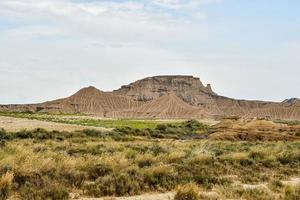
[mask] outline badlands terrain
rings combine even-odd
[[[8,199],[13,200],[42,200],[46,199],[55,200],[73,199],[88,200],[183,200],[215,199],[278,200],[300,200],[300,144],[299,99],[289,99],[282,102],[271,102],[238,100],[220,96],[213,91],[210,85],[204,86],[199,79],[191,76],[156,76],[137,81],[112,92],[104,92],[92,87],[84,88],[69,97],[38,104],[18,105],[2,105],[0,111],[0,200]]]
[[[300,120],[300,100],[295,98],[285,100],[282,102],[270,102],[258,101],[238,100],[218,95],[212,89],[210,85],[204,86],[199,78],[191,76],[156,76],[143,79],[122,87],[111,92],[104,92],[94,87],[83,88],[73,95],[69,97],[38,104],[22,105],[4,105],[0,106],[0,110],[5,111],[24,111],[39,112],[62,113],[83,113],[107,118],[148,119],[190,119],[194,118],[201,119],[219,119],[225,116],[239,116],[245,118],[262,118],[292,120]]]

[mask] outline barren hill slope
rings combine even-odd
[[[133,118],[146,118],[173,119],[178,118],[176,119],[201,118],[206,118],[210,117],[209,114],[197,107],[189,105],[182,100],[173,93],[168,93],[154,100],[148,102],[138,107],[130,109],[111,113],[112,117]]]
[[[225,97],[215,96],[215,101],[219,109],[223,114],[221,115],[225,116],[234,115],[249,118],[257,117],[260,118],[265,118],[265,117],[273,119],[300,120],[300,108],[297,103],[271,102],[260,101],[238,100]]]
[[[143,103],[134,101],[129,97],[117,95],[110,92],[105,92],[101,91],[94,87],[90,86],[91,87],[84,88],[80,90],[72,96],[65,98],[47,102],[39,104],[25,105],[14,105],[2,106],[2,110],[30,111],[44,112],[65,113],[82,113],[91,114],[103,117],[105,117],[108,112],[132,108],[140,105]]]

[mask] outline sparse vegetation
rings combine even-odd
[[[276,123],[278,123],[290,125],[300,125],[300,121],[294,120],[286,121],[288,120],[275,120]]]
[[[236,142],[204,140],[214,130],[208,126],[193,120],[174,124],[158,124],[152,128],[142,128],[122,127],[107,131],[102,131],[89,129],[71,132],[49,131],[43,129],[27,130],[21,130],[17,132],[10,132],[0,129],[0,190],[2,200],[7,198],[13,193],[24,199],[68,199],[70,192],[93,197],[135,195],[150,192],[176,191],[175,199],[218,199],[205,196],[205,192],[213,191],[223,198],[270,199],[277,195],[287,199],[297,199],[299,195],[299,188],[284,185],[283,181],[291,178],[300,176],[300,158],[299,154],[300,142],[282,142],[240,141]],[[244,188],[242,184],[258,185],[264,183],[265,187]]]

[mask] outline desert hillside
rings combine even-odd
[[[248,118],[268,118],[273,119],[296,120],[300,120],[300,100],[296,98],[287,99],[282,102],[273,102],[257,101],[239,100],[218,95],[212,89],[210,84],[204,86],[199,78],[191,76],[155,76],[139,80],[111,92],[103,92],[94,87],[83,88],[73,95],[69,97],[65,98],[38,104],[22,105],[4,105],[0,106],[0,110],[9,111],[55,112],[56,113],[82,113],[96,115],[101,117],[120,118],[176,118],[180,119],[199,118],[218,118],[226,116],[238,116]]]

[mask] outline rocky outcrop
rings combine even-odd
[[[132,98],[137,101],[141,101],[144,102],[153,100],[158,98],[168,93],[173,93],[189,104],[196,106],[200,103],[209,103],[211,100],[211,95],[216,95],[212,90],[209,84],[206,88],[198,78],[191,76],[153,76],[155,77],[150,77],[143,79],[137,81],[128,85],[123,86],[119,89],[114,91],[114,93],[128,96]]]
[[[291,99],[287,99],[282,102],[283,105],[290,106],[296,106],[300,107],[300,99],[296,98],[289,98]]]

